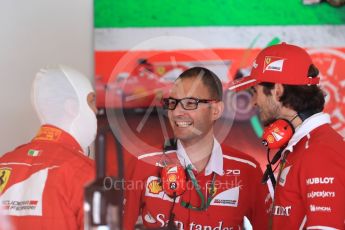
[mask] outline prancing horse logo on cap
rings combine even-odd
[[[283,67],[284,61],[285,59],[278,57],[266,56],[264,60],[264,65],[263,72],[268,71],[276,71],[281,72],[283,71]]]

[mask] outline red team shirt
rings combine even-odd
[[[205,198],[211,197],[210,207],[203,211],[197,211],[186,208],[181,205],[181,201],[187,202],[194,206],[199,206],[201,202],[200,198],[190,180],[187,183],[187,190],[180,196],[176,200],[173,210],[175,217],[174,221],[177,229],[186,229],[190,230],[197,229],[242,229],[244,216],[247,217],[255,229],[268,229],[269,209],[272,201],[266,185],[261,184],[262,172],[259,165],[253,158],[234,149],[221,147],[217,141],[215,140],[211,157],[204,171],[198,173],[194,170],[194,174],[200,186]],[[128,230],[133,229],[140,213],[144,225],[148,228],[156,228],[166,226],[170,215],[170,210],[173,206],[173,200],[165,194],[159,182],[160,176],[162,157],[166,157],[173,162],[180,162],[183,167],[191,163],[190,161],[179,141],[177,151],[168,151],[164,156],[162,152],[144,154],[140,156],[132,180],[126,184],[126,194],[124,216],[124,229]],[[210,195],[210,189],[212,180],[215,174],[215,191],[213,195]]]
[[[314,115],[303,122],[290,141],[285,151],[285,161],[279,177],[275,191],[274,206],[272,211],[273,217],[273,229],[281,230],[286,229],[325,229],[329,230],[338,229],[345,229],[345,143],[342,137],[329,126],[330,120],[328,114],[320,113]]]
[[[12,223],[16,229],[83,229],[83,201],[84,185],[94,178],[94,164],[92,160],[83,155],[81,148],[74,138],[62,130],[52,126],[42,126],[38,134],[32,142],[21,146],[0,158],[0,194],[1,206],[3,213],[9,216]]]

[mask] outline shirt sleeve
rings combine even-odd
[[[305,153],[306,157],[301,168],[301,176],[300,183],[303,199],[305,203],[306,213],[306,229],[344,229],[345,211],[345,163],[344,154],[337,152],[333,149],[326,146],[319,146]]]
[[[262,178],[263,174],[259,164],[256,164],[256,168],[254,169],[252,174],[250,178],[250,182],[252,186],[251,193],[251,210],[249,216],[247,216],[253,227],[253,229],[268,229],[269,223],[269,219],[270,211],[272,204],[272,199],[270,194],[268,188],[267,184],[261,183]]]

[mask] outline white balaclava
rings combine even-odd
[[[32,86],[32,101],[42,125],[47,124],[53,125],[64,130],[74,137],[83,149],[85,151],[90,144],[94,141],[97,131],[97,122],[96,115],[87,103],[87,97],[89,93],[94,92],[90,82],[85,76],[73,69],[63,66],[58,66],[60,67],[42,69],[38,72]]]

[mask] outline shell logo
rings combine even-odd
[[[162,187],[159,182],[158,180],[155,180],[151,181],[148,185],[149,192],[154,194],[158,194],[163,191]]]
[[[273,143],[274,141],[274,137],[271,135],[270,134],[267,138],[267,140],[269,143]]]
[[[171,174],[171,176],[170,174],[168,178],[169,182],[176,182],[176,178],[177,178],[175,174]]]

